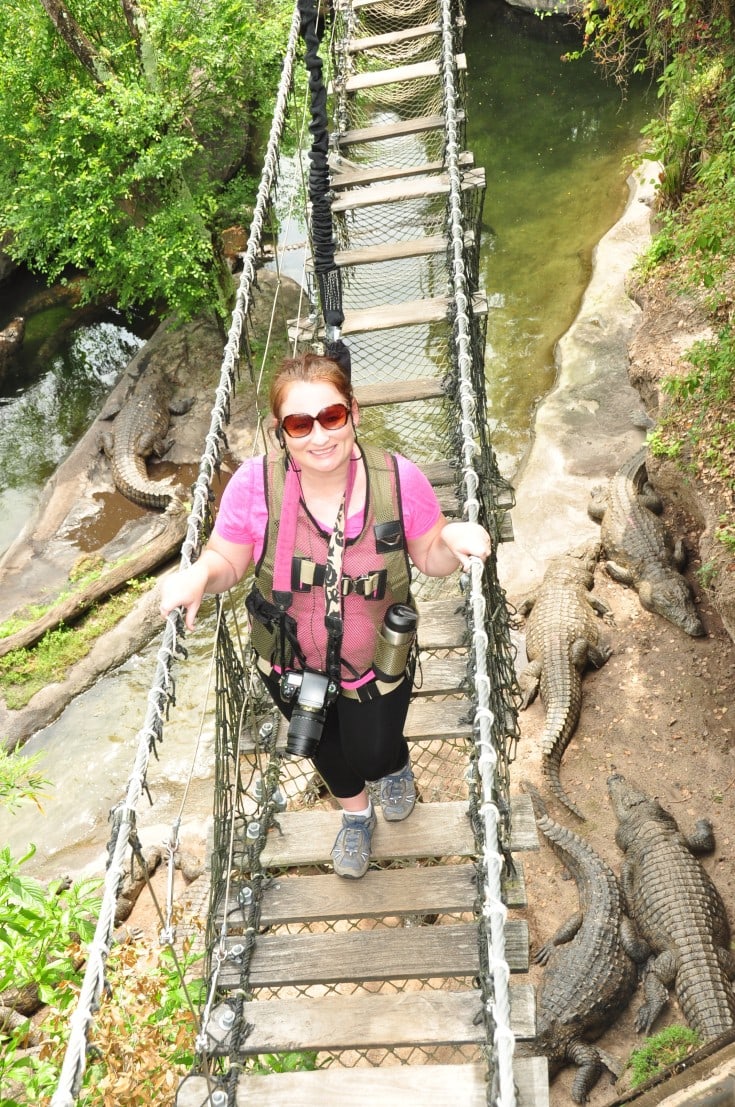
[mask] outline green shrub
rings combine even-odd
[[[700,1036],[689,1027],[672,1025],[648,1039],[641,1048],[633,1051],[627,1065],[631,1072],[631,1086],[636,1088],[671,1065],[683,1060],[700,1044]]]

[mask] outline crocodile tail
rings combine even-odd
[[[587,818],[566,793],[560,781],[560,767],[562,750],[558,745],[548,755],[544,755],[542,759],[542,770],[551,791],[558,800],[572,813],[583,822]]]
[[[588,866],[600,860],[588,842],[570,829],[555,821],[549,816],[542,798],[534,786],[524,780],[521,786],[531,799],[537,826],[555,853],[574,874],[581,873],[580,865],[583,863]]]

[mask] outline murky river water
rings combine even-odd
[[[624,157],[635,150],[646,111],[641,90],[632,90],[626,102],[585,63],[564,64],[559,58],[571,45],[563,28],[517,15],[502,4],[470,3],[466,44],[469,75],[468,146],[487,173],[483,250],[484,284],[490,298],[486,370],[495,444],[504,472],[512,477],[529,442],[534,406],[554,382],[554,344],[574,319],[589,274],[593,247],[620,214],[626,198]],[[107,811],[123,796],[146,711],[146,698],[155,668],[157,636],[149,647],[68,707],[59,720],[32,738],[24,750],[44,753],[43,772],[53,782],[40,813],[28,804],[13,816],[0,811],[0,839],[19,853],[31,841],[39,848],[31,869],[50,877],[88,865],[99,866],[109,834]],[[143,840],[162,840],[178,813],[186,778],[193,773],[188,806],[197,825],[211,807],[211,715],[206,694],[213,617],[210,605],[200,618],[198,634],[189,640],[190,659],[180,671],[173,724],[166,727],[160,762],[152,761],[149,778],[153,808],[144,805],[139,815]],[[71,440],[53,425],[53,411],[62,407],[57,379],[67,371],[51,369],[52,380],[41,374],[36,387],[52,398],[35,406],[21,392],[0,402],[0,418],[12,419],[12,436],[20,444],[55,440],[62,454]],[[127,357],[125,343],[138,341],[127,332],[118,334],[121,363],[110,351],[84,374],[100,384],[100,397],[84,400],[81,431]],[[23,496],[36,494],[30,478],[19,492],[0,478],[0,518],[7,517],[9,530],[23,522]],[[48,474],[40,469],[37,487]],[[46,465],[58,462],[51,451]]]

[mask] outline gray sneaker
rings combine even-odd
[[[380,791],[380,801],[383,811],[384,818],[388,821],[400,821],[405,819],[411,814],[416,802],[416,792],[414,775],[409,760],[404,768],[397,773],[386,776],[379,781]]]
[[[332,849],[333,868],[336,875],[356,879],[363,877],[369,868],[372,835],[377,823],[376,815],[373,809],[372,815],[366,817],[343,812],[342,820],[343,824]]]

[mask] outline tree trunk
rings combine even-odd
[[[86,70],[98,84],[103,85],[109,80],[111,73],[101,60],[96,50],[62,0],[39,0],[51,20],[58,34]]]
[[[15,649],[27,648],[35,644],[48,631],[56,628],[63,623],[71,623],[77,620],[97,602],[119,591],[130,579],[149,573],[172,559],[179,550],[186,533],[187,515],[183,508],[174,514],[163,516],[168,521],[163,531],[122,564],[110,569],[78,592],[59,603],[33,623],[0,641],[0,658]]]

